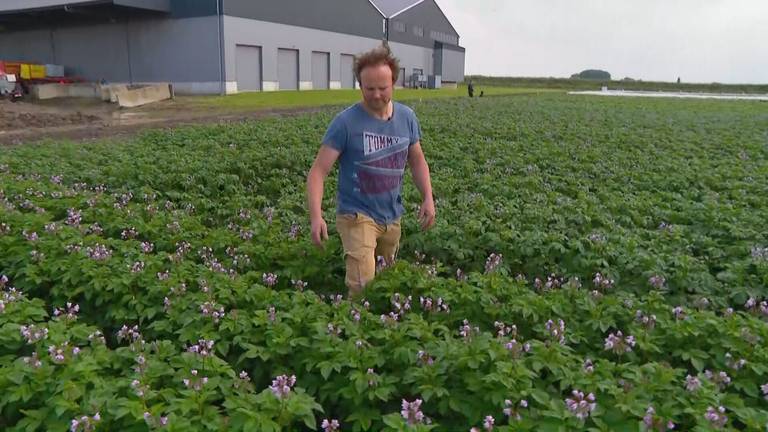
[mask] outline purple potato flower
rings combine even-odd
[[[696,391],[701,388],[701,383],[700,378],[689,375],[686,376],[685,384],[686,390],[692,392]]]
[[[583,392],[576,389],[572,391],[572,398],[567,398],[565,401],[566,406],[571,413],[581,420],[585,420],[596,407],[596,399],[593,393],[590,393],[585,396]]]
[[[629,335],[625,337],[620,330],[615,333],[610,333],[608,337],[605,340],[604,347],[606,351],[611,351],[616,354],[620,355],[631,352],[636,343],[634,336]]]
[[[710,422],[711,426],[717,429],[722,429],[728,421],[728,418],[725,414],[725,408],[719,405],[716,410],[713,406],[709,406],[704,416],[706,420]]]
[[[296,383],[296,379],[295,375],[291,375],[290,377],[286,375],[280,375],[273,380],[271,386],[269,387],[273,394],[279,399],[283,399],[287,398],[290,394],[291,390]]]
[[[407,424],[410,426],[423,423],[426,418],[421,410],[422,399],[417,399],[411,402],[410,402],[405,399],[402,400],[401,413],[402,417],[406,420]]]
[[[503,258],[502,254],[491,253],[488,257],[485,264],[485,273],[488,274],[493,272],[501,265]]]
[[[323,430],[323,432],[336,432],[340,431],[340,424],[338,420],[336,419],[323,419],[322,424],[321,422],[321,427]]]

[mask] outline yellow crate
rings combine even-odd
[[[41,79],[46,77],[46,70],[45,65],[41,65],[33,64],[35,65],[30,65],[30,74],[32,79]]]
[[[31,65],[22,63],[20,66],[20,75],[22,79],[31,79]]]
[[[20,70],[20,75],[22,79],[41,79],[46,77],[45,65],[29,64],[22,63]]]

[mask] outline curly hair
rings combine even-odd
[[[361,77],[361,72],[367,67],[382,65],[386,65],[392,70],[392,79],[393,85],[398,79],[400,70],[399,61],[392,53],[390,48],[387,42],[383,40],[382,45],[355,57],[354,72],[358,81],[362,86]]]

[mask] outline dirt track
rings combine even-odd
[[[34,142],[45,139],[66,139],[78,141],[98,139],[128,137],[145,129],[162,128],[191,124],[233,122],[270,116],[289,115],[319,111],[324,108],[305,108],[275,109],[244,112],[236,112],[196,106],[181,98],[129,110],[121,109],[113,104],[81,99],[59,99],[54,101],[13,103],[0,99],[0,145],[15,145]]]

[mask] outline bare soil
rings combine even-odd
[[[253,111],[235,111],[199,106],[182,97],[172,100],[164,101],[132,109],[121,109],[117,105],[95,100],[72,98],[30,102],[26,101],[12,102],[0,99],[0,145],[17,145],[45,140],[64,140],[83,141],[116,138],[126,138],[148,129],[159,129],[194,124],[209,124],[235,122],[272,116],[293,115],[318,111],[324,108],[306,108],[272,109]]]
[[[12,103],[6,100],[0,100],[0,131],[9,131],[18,129],[41,128],[53,127],[65,125],[82,124],[97,121],[99,118],[95,115],[87,114],[78,110],[74,111],[64,110],[60,108],[42,105],[37,106],[32,104],[22,102]]]

